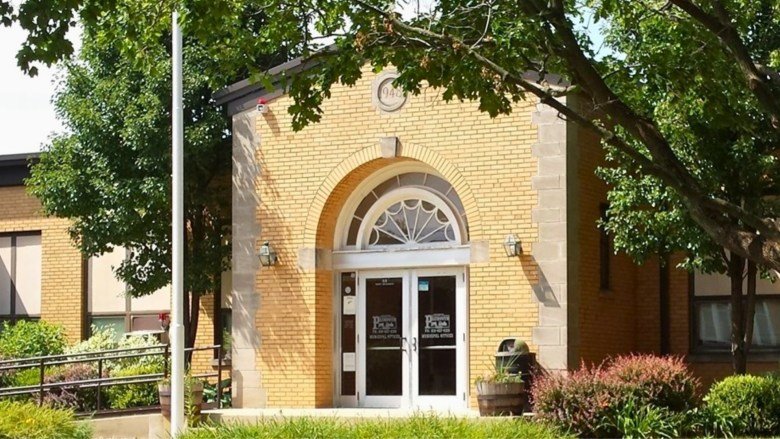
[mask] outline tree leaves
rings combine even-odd
[[[115,10],[99,14],[99,25],[85,27],[83,47],[79,58],[65,63],[66,76],[55,98],[55,106],[69,131],[55,137],[35,167],[28,184],[32,193],[41,199],[45,213],[72,219],[71,233],[82,251],[89,255],[101,254],[115,247],[126,247],[131,253],[117,270],[117,275],[131,287],[131,293],[136,296],[151,293],[169,283],[171,258],[170,177],[171,119],[170,36],[155,26],[142,34],[140,26],[127,29],[134,42],[120,35],[119,29],[131,22],[131,16],[141,11],[167,14],[166,8],[147,2],[124,0],[115,3]],[[185,186],[185,216],[187,235],[185,289],[195,293],[207,293],[219,288],[221,273],[229,267],[231,126],[222,109],[213,104],[212,90],[225,86],[247,74],[248,69],[238,69],[231,73],[221,72],[222,65],[239,65],[250,60],[265,62],[261,52],[245,53],[243,44],[236,48],[212,46],[219,38],[251,23],[259,26],[258,10],[245,9],[231,15],[233,21],[223,33],[214,29],[205,41],[192,34],[186,35],[184,54]],[[144,43],[144,51],[131,55],[127,51],[139,41]]]

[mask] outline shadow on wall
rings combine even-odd
[[[525,276],[532,288],[537,301],[547,307],[561,307],[557,298],[554,290],[547,278],[541,267],[532,254],[524,253],[520,256],[520,260]]]
[[[254,274],[260,265],[257,257],[256,240],[262,230],[256,219],[257,208],[260,204],[260,198],[255,188],[256,179],[260,173],[259,164],[255,161],[253,137],[254,125],[249,117],[234,118],[234,143],[240,147],[234,148],[232,160],[232,210],[234,226],[232,232],[232,278],[232,290],[233,325],[231,329],[234,349],[257,349],[259,345],[259,337],[254,324],[255,313],[259,305],[259,298],[254,289]],[[239,373],[236,377],[236,388],[243,388],[243,376]],[[257,368],[248,367],[247,372]],[[255,364],[252,358],[248,364]]]

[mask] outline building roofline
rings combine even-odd
[[[38,162],[40,158],[40,152],[0,155],[0,187],[19,186],[24,186],[24,180],[30,176],[30,166]]]
[[[322,61],[317,58],[305,60],[301,56],[268,69],[265,73],[269,78],[273,89],[268,89],[265,85],[269,82],[255,81],[250,78],[239,81],[215,92],[213,96],[217,105],[226,105],[228,116],[254,108],[259,98],[272,99],[280,96],[285,93],[283,81],[292,74],[300,73],[320,65]],[[565,87],[571,84],[559,74],[546,74],[545,80],[554,87],[558,86]],[[538,72],[528,71],[523,74],[524,79],[535,81],[539,78]],[[322,51],[336,51],[335,45],[329,45]]]

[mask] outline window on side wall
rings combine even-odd
[[[41,249],[41,232],[30,232],[28,233],[0,234],[0,320],[14,322],[18,320],[35,320],[40,317],[41,303],[41,270],[42,266]]]
[[[730,284],[728,276],[719,274],[705,275],[696,273],[694,283],[694,291],[692,303],[692,318],[693,322],[692,349],[693,353],[730,353],[731,343],[731,323]],[[756,301],[751,352],[780,352],[780,282],[773,283],[759,278],[756,285]],[[743,310],[747,303],[743,299]]]
[[[599,257],[600,263],[599,267],[600,273],[600,289],[603,291],[608,291],[611,287],[610,278],[611,276],[610,267],[612,252],[612,245],[611,238],[603,226],[599,226]],[[600,203],[600,217],[603,222],[607,220],[608,203]]]
[[[128,255],[124,248],[117,248],[98,256],[89,258],[88,265],[88,279],[87,292],[88,318],[90,325],[90,335],[96,330],[112,328],[118,339],[129,334],[152,334],[159,337],[162,331],[158,314],[170,312],[170,287],[166,287],[147,295],[140,297],[130,297],[127,285],[115,277],[115,271]]]

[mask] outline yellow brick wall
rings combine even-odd
[[[41,231],[42,264],[41,283],[41,318],[52,323],[60,324],[64,327],[69,341],[76,342],[82,338],[82,320],[84,311],[82,303],[83,285],[82,273],[83,261],[79,252],[73,245],[67,230],[69,225],[67,220],[43,217],[39,200],[27,194],[23,186],[0,187],[0,198],[3,202],[3,208],[0,212],[0,233],[12,232]]]
[[[530,181],[538,169],[530,147],[536,140],[536,129],[531,123],[532,103],[520,103],[511,115],[493,119],[478,110],[476,103],[444,103],[438,90],[424,90],[420,96],[410,97],[404,108],[395,114],[381,115],[371,105],[371,81],[375,76],[369,72],[352,87],[334,86],[331,99],[325,102],[322,121],[295,134],[290,130],[289,98],[285,96],[271,101],[269,114],[259,115],[256,124],[260,141],[255,158],[262,168],[257,184],[261,204],[257,216],[263,230],[257,244],[269,239],[281,257],[277,266],[259,269],[255,284],[261,297],[256,322],[262,344],[258,357],[269,406],[328,406],[332,404],[332,297],[333,274],[329,271],[304,271],[298,267],[298,251],[302,248],[330,248],[336,219],[350,190],[372,171],[399,160],[375,159],[380,136],[399,136],[402,156],[424,162],[446,177],[456,188],[467,210],[471,241],[488,241],[491,261],[469,266],[470,384],[477,375],[487,372],[498,341],[505,336],[517,335],[530,341],[532,328],[537,324],[538,304],[533,300],[532,285],[536,280],[536,268],[530,257],[506,258],[502,245],[504,237],[511,232],[523,239],[525,255],[529,255],[538,231],[531,220],[531,209],[538,203]]]
[[[200,310],[199,315],[198,328],[194,345],[196,347],[202,347],[214,345],[214,302],[213,295],[207,295],[200,298]],[[202,374],[216,372],[213,361],[214,357],[213,351],[209,350],[203,351],[196,351],[193,355],[191,367],[192,374]],[[227,377],[228,373],[226,373],[223,379]]]

